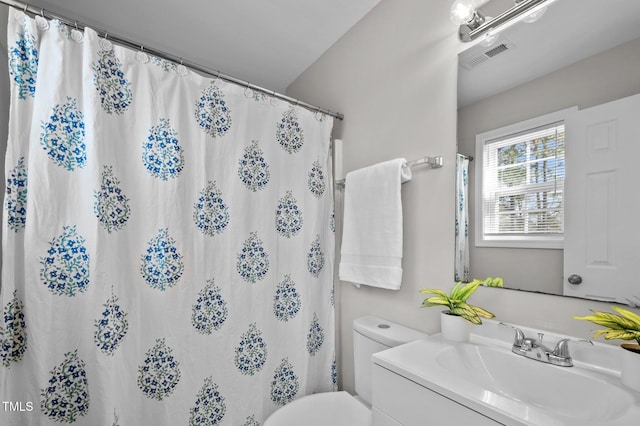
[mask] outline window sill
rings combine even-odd
[[[502,236],[500,237],[486,237],[476,240],[475,247],[515,248],[542,249],[549,249],[562,250],[564,247],[564,242],[563,237],[553,238],[547,238],[543,240],[518,236],[519,237],[506,238]]]

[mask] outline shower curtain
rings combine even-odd
[[[470,281],[469,271],[468,222],[468,171],[469,159],[463,155],[457,154],[456,159],[456,199],[457,203],[455,217],[455,281]]]
[[[308,393],[335,390],[334,317],[332,282],[334,255],[333,199],[329,150],[332,119],[237,85],[203,77],[175,63],[115,45],[88,28],[83,32],[11,9],[8,30],[9,67],[11,82],[11,113],[6,165],[7,188],[4,202],[0,340],[0,396],[11,403],[0,414],[2,425],[38,425],[60,423],[131,426],[166,425],[257,425],[279,407]]]

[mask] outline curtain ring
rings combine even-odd
[[[180,62],[178,66],[177,66],[175,70],[178,75],[183,76],[187,75],[188,71],[186,66],[183,65],[183,60],[184,59],[180,58]]]
[[[142,45],[139,46],[140,50],[140,51],[136,53],[136,59],[141,63],[145,63],[149,62],[149,58],[147,54],[144,51],[144,46]]]
[[[74,22],[75,28],[75,29],[71,31],[71,39],[76,42],[78,43],[82,43],[84,38],[84,36],[83,32],[79,29],[77,21]]]
[[[34,18],[38,29],[45,31],[49,29],[50,25],[44,14],[44,10],[42,7],[38,16],[34,11]]]
[[[113,45],[108,39],[108,34],[107,30],[105,30],[104,35],[102,39],[99,39],[99,45],[102,50],[101,53],[106,54],[112,51],[113,49]]]
[[[27,24],[28,20],[28,16],[27,14],[29,5],[27,4],[29,3],[24,3],[24,7],[22,11],[22,15],[16,15],[15,19],[18,24],[23,26]]]

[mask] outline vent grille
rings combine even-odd
[[[470,71],[497,56],[506,52],[513,50],[516,46],[508,40],[503,40],[500,44],[490,47],[486,47],[479,44],[460,54],[459,59],[460,66],[466,70]]]
[[[488,60],[489,60],[489,57],[482,55],[483,56],[478,56],[469,60],[467,63],[468,69],[473,68],[483,63]]]
[[[487,56],[491,58],[495,56],[508,50],[509,50],[509,48],[505,43],[501,43],[501,44],[484,53]]]

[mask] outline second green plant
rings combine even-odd
[[[443,291],[439,289],[422,289],[418,291],[422,294],[433,294],[433,296],[429,297],[423,301],[422,307],[441,306],[445,306],[449,308],[449,314],[459,316],[474,324],[482,324],[481,317],[488,318],[495,318],[494,314],[480,307],[468,304],[467,300],[483,282],[479,280],[475,280],[469,283],[465,284],[461,282],[456,283],[448,295]]]

